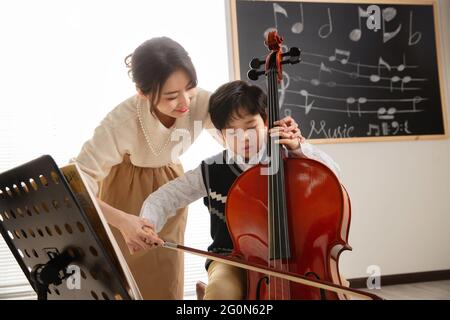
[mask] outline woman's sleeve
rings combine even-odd
[[[70,160],[71,163],[75,162],[79,166],[91,189],[97,196],[98,193],[98,183],[102,181],[109,173],[112,167],[122,162],[124,153],[120,151],[118,139],[115,132],[111,127],[106,124],[102,123],[95,129],[93,137],[85,143],[77,157]]]

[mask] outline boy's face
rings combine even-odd
[[[259,114],[252,115],[243,109],[239,109],[238,113],[233,114],[226,128],[221,130],[221,132],[225,139],[227,144],[227,148],[244,158],[247,161],[261,149],[265,142],[267,131],[262,118]]]

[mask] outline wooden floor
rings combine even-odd
[[[450,300],[450,280],[446,280],[444,281],[438,281],[418,283],[407,284],[387,286],[382,287],[380,290],[363,290],[376,294],[382,298],[388,300]],[[196,296],[186,296],[185,300],[195,300]]]
[[[446,280],[444,281],[438,281],[418,283],[407,284],[387,286],[382,287],[380,290],[364,290],[376,294],[387,300],[450,300],[450,280]],[[36,299],[36,295],[27,288],[22,291],[18,292],[16,287],[14,294],[6,292],[3,296],[0,293],[0,299],[21,299],[19,300],[28,299]],[[190,300],[195,300],[196,296],[186,296],[185,299]]]
[[[378,290],[364,290],[375,294],[387,300],[450,300],[450,280],[446,280],[444,281],[438,281],[417,283],[397,285],[385,286]]]

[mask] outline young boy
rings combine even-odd
[[[250,85],[243,81],[234,81],[221,86],[210,98],[209,110],[212,122],[224,137],[227,147],[223,152],[203,161],[196,169],[187,172],[182,176],[164,185],[150,195],[145,201],[141,210],[141,217],[145,218],[154,224],[156,232],[160,231],[169,217],[173,216],[177,209],[184,207],[200,198],[204,197],[204,203],[209,209],[211,220],[211,234],[213,241],[207,251],[226,255],[231,253],[233,246],[226,224],[225,213],[225,206],[228,192],[236,178],[242,173],[264,159],[267,130],[265,124],[267,117],[267,97],[259,87]],[[204,299],[244,299],[246,292],[246,271],[242,269],[215,261],[208,261],[206,265],[208,276],[208,284],[205,291]],[[295,121],[289,117],[275,123],[270,135],[279,137],[278,143],[285,147],[290,157],[308,157],[323,162],[339,176],[339,167],[329,156],[311,145],[305,142]],[[162,243],[160,239],[154,234],[154,238],[148,239],[153,243]]]

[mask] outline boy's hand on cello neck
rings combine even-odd
[[[274,122],[274,127],[268,131],[272,137],[277,137],[281,138],[275,142],[281,144],[289,150],[295,150],[299,148],[301,144],[306,140],[302,135],[299,127],[295,120],[292,117],[288,116],[280,120]]]

